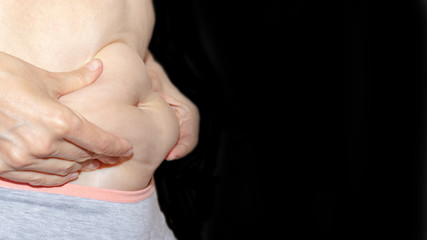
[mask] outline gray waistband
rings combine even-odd
[[[77,239],[81,240],[88,239],[112,239],[116,240],[125,239],[141,239],[164,240],[175,239],[171,230],[167,227],[164,217],[159,207],[156,193],[143,201],[132,203],[120,203],[81,198],[63,195],[3,188],[0,188],[0,239],[4,240],[15,239],[23,240],[30,239]]]

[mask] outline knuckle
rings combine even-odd
[[[73,172],[77,172],[76,171],[81,169],[78,168],[82,168],[76,163],[72,163],[70,162],[69,164],[58,173],[58,175],[65,176]]]
[[[69,134],[72,129],[73,126],[78,123],[76,117],[72,114],[70,110],[66,108],[60,108],[62,109],[57,109],[49,118],[49,123],[54,130],[56,134],[63,136]]]
[[[83,72],[79,71],[76,71],[72,73],[73,77],[73,81],[77,81],[81,83],[85,83],[86,82],[86,78]]]
[[[85,79],[85,77],[81,71],[77,71],[73,72],[73,73],[76,80],[84,81]]]
[[[35,175],[34,174],[29,182],[30,185],[35,186],[44,186],[48,185],[47,181],[42,176],[38,174]]]
[[[95,159],[96,158],[95,154],[84,152],[80,154],[76,160],[78,162],[83,162],[91,159]]]
[[[96,153],[102,154],[107,152],[111,146],[111,142],[109,138],[104,137],[103,139],[102,137],[98,139],[96,144],[96,148],[98,152]]]
[[[49,187],[58,186],[65,184],[67,182],[65,178],[66,177],[60,177],[58,176],[54,179],[56,180],[43,180],[42,184],[38,185],[39,186]]]
[[[37,156],[50,156],[55,153],[54,144],[50,139],[46,138],[41,138],[32,145],[32,152]]]
[[[25,152],[18,148],[9,148],[7,154],[8,157],[10,161],[9,164],[11,168],[16,170],[23,169],[24,169],[30,166],[32,163],[30,156]]]

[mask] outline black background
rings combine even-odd
[[[283,17],[284,6],[275,1],[260,3],[248,1],[155,1],[157,22],[150,48],[158,60],[165,68],[175,85],[199,106],[201,117],[200,141],[196,150],[189,156],[184,159],[172,162],[165,162],[156,172],[156,181],[160,202],[171,227],[179,239],[253,239],[262,238],[263,234],[262,224],[270,220],[262,216],[271,195],[265,188],[264,172],[271,164],[282,160],[280,156],[274,156],[273,160],[264,154],[265,146],[279,153],[285,149],[277,143],[283,141],[270,138],[271,124],[281,123],[282,116],[270,105],[273,100],[281,99],[282,95],[269,95],[268,89],[283,87],[280,83],[285,81],[274,74],[285,68],[275,59],[270,58],[270,54],[283,58],[282,52],[276,48],[280,42],[280,21]],[[295,10],[291,3],[289,11]],[[279,129],[275,129],[275,134],[279,134]]]
[[[171,227],[180,239],[423,239],[425,150],[425,62],[426,24],[425,5],[420,1],[262,1],[191,0],[187,1],[155,0],[157,22],[150,48],[165,68],[174,84],[200,107],[201,117],[200,143],[195,151],[183,160],[162,163],[155,176],[161,205]]]
[[[343,45],[346,52],[345,76],[347,87],[347,160],[349,177],[347,211],[348,220],[347,233],[354,239],[384,239],[388,238],[399,239],[425,239],[424,225],[425,211],[425,142],[426,85],[425,62],[426,26],[425,3],[421,1],[389,2],[380,2],[359,1],[345,3],[343,10],[343,25],[347,41]]]
[[[335,86],[331,78],[338,73],[329,58],[336,57],[337,52],[330,49],[340,40],[330,38],[339,36],[333,32],[341,19],[325,18],[324,10],[335,5],[304,1],[180,1],[155,1],[157,17],[156,27],[150,49],[164,66],[174,83],[199,106],[202,118],[200,143],[196,151],[186,158],[175,162],[166,162],[157,170],[156,179],[160,202],[172,228],[179,239],[306,239],[314,236],[318,238],[335,235],[334,204],[338,182],[343,181],[333,177],[336,167],[330,160],[339,147],[328,144],[326,149],[322,147],[330,135],[323,124],[329,119],[329,111],[324,97],[328,98],[330,93],[318,94],[325,89]]]

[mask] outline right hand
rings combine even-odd
[[[43,70],[10,55],[0,52],[0,177],[13,181],[38,186],[58,186],[75,179],[79,170],[95,170],[99,164],[98,160],[107,164],[113,164],[118,157],[132,155],[132,147],[129,142],[104,131],[64,105],[57,101],[60,96],[82,88],[94,82],[102,72],[102,62],[98,60],[93,60],[84,67],[74,71],[65,73],[54,73]]]

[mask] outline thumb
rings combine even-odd
[[[51,73],[55,80],[55,87],[54,89],[56,97],[60,97],[61,96],[77,90],[89,85],[95,81],[99,77],[102,72],[102,61],[99,59],[93,59],[84,66],[76,70],[69,72]]]

